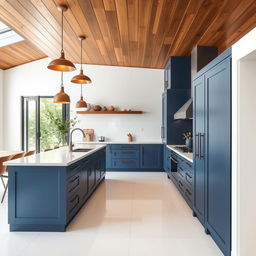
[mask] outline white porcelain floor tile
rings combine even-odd
[[[72,255],[77,256],[159,256],[221,256],[222,254],[211,238],[204,233],[204,229],[196,218],[192,217],[192,212],[173,184],[166,177],[166,173],[146,172],[109,172],[106,177],[95,193],[70,224],[64,233],[52,232],[9,232],[7,221],[7,199],[0,207],[0,255],[7,256],[68,256]],[[0,194],[4,191],[0,185]]]

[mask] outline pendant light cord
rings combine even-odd
[[[83,97],[82,92],[82,83],[81,86],[81,99]]]
[[[63,72],[61,72],[61,87],[65,86],[63,84]]]
[[[62,28],[61,31],[61,48],[62,46],[61,52],[64,52],[63,45],[63,15],[64,17],[63,13],[63,9],[62,8],[62,13],[61,24]]]
[[[83,39],[81,39],[81,71],[82,69],[82,43]]]

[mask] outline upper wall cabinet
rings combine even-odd
[[[190,89],[191,87],[191,59],[190,57],[182,56],[172,56],[168,61],[165,68],[164,75],[164,88],[165,90],[170,89]]]

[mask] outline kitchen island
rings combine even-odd
[[[8,167],[9,182],[8,203],[8,220],[10,227],[10,231],[65,231],[67,226],[92,194],[100,183],[105,177],[105,154],[105,144],[101,145],[90,145],[87,152],[70,152],[66,146],[62,148],[40,153],[35,155],[5,162]]]

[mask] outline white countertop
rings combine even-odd
[[[176,146],[182,147],[184,145],[167,145],[167,147],[184,158],[189,161],[193,163],[193,153],[188,153],[182,152],[174,148]],[[184,146],[185,148],[185,145]]]
[[[106,145],[107,144],[102,144],[100,145],[84,145],[83,148],[91,148],[93,149],[88,152],[70,152],[68,147],[62,147],[58,149],[50,150],[52,151],[43,152],[30,156],[17,159],[5,162],[4,161],[4,165],[9,166],[67,166],[72,164],[87,156],[88,156],[97,151],[105,147]]]
[[[134,141],[130,142],[124,141],[103,141],[105,142],[93,141],[88,142],[86,141],[83,141],[79,142],[75,142],[75,144],[162,144],[162,142],[158,141]]]

